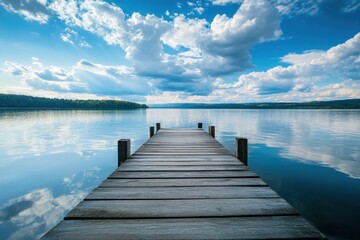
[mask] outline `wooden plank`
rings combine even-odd
[[[224,153],[207,152],[189,153],[185,153],[167,152],[161,153],[143,152],[139,152],[141,153],[136,153],[136,155],[140,155],[140,156],[144,155],[151,156],[185,156],[183,157],[190,156],[198,156],[211,155],[215,155],[222,156],[226,154]]]
[[[213,162],[199,161],[195,162],[191,161],[173,161],[169,162],[161,161],[136,161],[130,160],[132,161],[127,161],[122,164],[122,166],[173,166],[241,166],[242,164],[238,161],[229,161],[225,162],[221,161],[211,161]]]
[[[184,171],[176,172],[161,172],[157,171],[147,172],[140,172],[142,171],[137,172],[133,171],[134,172],[115,172],[110,175],[109,178],[119,178],[148,179],[166,179],[189,178],[241,178],[258,177],[254,172],[245,170],[243,171],[196,171],[188,172]]]
[[[239,160],[230,155],[224,155],[218,156],[220,155],[200,156],[175,156],[177,155],[171,156],[152,156],[138,155],[134,154],[128,159],[134,159],[145,160],[150,159],[172,161],[182,160],[199,161],[206,161],[219,160],[223,161],[230,160]]]
[[[80,218],[103,219],[157,218],[171,218],[194,217],[218,217],[253,216],[273,216],[296,215],[298,214],[286,201],[280,198],[242,198],[238,199],[197,199],[175,200],[109,200],[87,201],[83,201],[66,216],[66,219]]]
[[[191,163],[195,162],[204,163],[211,163],[213,162],[226,164],[229,163],[234,163],[242,165],[243,163],[238,160],[230,159],[214,159],[208,160],[200,158],[154,158],[135,158],[133,159],[129,159],[125,162],[129,162],[130,161],[136,163],[134,162],[144,163],[149,162],[147,163],[158,162],[165,162],[170,164],[174,162],[178,162]]]
[[[267,184],[258,178],[199,178],[195,179],[166,179],[164,182],[164,179],[108,179],[103,182],[99,187],[177,187],[208,186],[267,186]]]
[[[248,168],[243,165],[234,165],[226,166],[228,165],[218,166],[170,166],[172,165],[164,166],[146,166],[126,165],[121,165],[118,169],[118,171],[211,171],[209,170],[216,171],[239,170],[243,170]]]
[[[124,220],[75,220],[63,221],[43,238],[46,240],[81,240],[86,239],[93,240],[101,239],[105,240],[122,239],[157,239],[161,240],[176,239],[211,239],[215,240],[230,239],[326,239],[317,230],[301,217],[295,216],[278,216],[276,217],[243,217],[221,218],[202,218],[168,219],[146,219]]]
[[[162,128],[113,173],[81,203],[68,214],[64,221],[45,235],[44,239],[323,239],[322,235],[296,212],[289,204],[272,190],[254,173],[227,151],[225,147],[201,129],[166,129]]]
[[[153,200],[158,199],[212,199],[216,198],[220,199],[233,198],[273,198],[280,197],[275,192],[268,187],[239,187],[235,186],[231,187],[222,187],[173,187],[135,188],[123,188],[120,190],[117,188],[98,188],[88,195],[85,200],[115,200],[146,199]]]
[[[206,148],[207,146],[212,147],[224,147],[223,145],[217,142],[200,142],[196,143],[190,142],[185,142],[182,144],[178,144],[174,143],[174,144],[167,142],[163,143],[159,143],[152,141],[144,144],[144,146],[149,147],[160,147],[158,146],[165,147],[186,147],[199,147]]]
[[[165,153],[170,154],[174,153],[183,154],[183,153],[190,154],[207,154],[212,153],[225,154],[229,154],[229,151],[225,150],[213,149],[161,149],[151,150],[143,149],[145,150],[140,150],[136,151],[136,154],[145,154],[143,153],[151,154],[157,153],[155,154],[163,154]]]
[[[162,144],[164,145],[156,144],[146,144],[142,145],[139,149],[158,149],[161,145],[161,149],[202,149],[216,148],[217,149],[224,149],[223,145],[216,143],[213,143],[209,144],[184,144],[178,145],[180,144],[175,144],[169,145],[171,144]]]

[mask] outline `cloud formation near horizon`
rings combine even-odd
[[[166,11],[166,17],[136,12],[126,13],[120,6],[101,0],[35,0],[29,1],[19,0],[13,1],[1,0],[0,5],[10,12],[17,13],[26,19],[44,25],[56,19],[60,20],[67,27],[58,35],[65,44],[91,49],[95,45],[82,37],[79,31],[84,31],[100,38],[108,45],[117,47],[123,52],[126,65],[97,63],[80,58],[72,67],[48,66],[35,58],[30,66],[12,61],[6,61],[3,66],[3,72],[23,79],[25,85],[35,90],[53,91],[58,93],[93,94],[98,96],[121,97],[135,95],[133,99],[144,100],[143,96],[150,102],[167,101],[210,101],[219,102],[224,101],[237,102],[241,101],[282,100],[293,100],[310,99],[320,95],[324,98],[346,98],[359,96],[359,46],[360,38],[358,34],[344,43],[324,51],[311,50],[303,53],[290,53],[282,57],[279,66],[261,72],[257,71],[248,72],[256,66],[252,63],[251,52],[255,45],[272,41],[279,41],[283,33],[280,25],[282,16],[294,16],[298,14],[316,15],[323,0],[307,3],[296,0],[281,1],[277,0],[266,1],[236,0],[218,0],[189,2],[185,5],[193,10],[187,13],[171,13]],[[217,14],[211,19],[201,18],[209,4],[216,6],[234,4],[237,9],[233,14]],[[359,7],[356,1],[340,1],[346,11],[356,11]],[[179,9],[185,6],[177,4]]]

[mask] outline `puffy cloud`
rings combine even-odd
[[[180,51],[177,56],[177,61],[181,63],[185,68],[194,73],[198,73],[203,77],[216,76],[228,74],[236,72],[252,67],[249,52],[252,46],[258,43],[277,39],[282,34],[279,28],[280,20],[277,10],[271,5],[265,1],[244,1],[236,13],[231,17],[224,15],[216,15],[214,19],[210,24],[205,19],[189,19],[182,15],[175,17],[173,23],[173,28],[163,35],[162,39],[164,43]],[[181,51],[182,47],[185,50]]]
[[[131,63],[131,68],[120,66],[107,66],[82,60],[68,71],[54,66],[43,66],[41,62],[34,60],[32,66],[25,66],[10,62],[5,63],[5,73],[23,77],[27,84],[36,88],[59,92],[83,92],[104,95],[129,95],[149,93],[148,83],[156,95],[161,95],[161,91],[171,91],[188,99],[205,99],[206,95],[210,94],[207,100],[225,99],[235,101],[239,92],[245,96],[251,96],[255,99],[263,99],[292,93],[296,96],[304,96],[317,89],[315,83],[327,81],[335,83],[340,81],[354,81],[359,78],[359,54],[355,50],[359,45],[357,36],[352,40],[326,51],[308,51],[300,54],[292,53],[283,57],[282,61],[291,65],[287,67],[279,66],[264,72],[257,72],[241,75],[235,84],[218,80],[227,76],[253,67],[250,54],[251,47],[259,43],[275,40],[281,36],[280,23],[281,14],[291,16],[298,14],[314,14],[318,11],[321,0],[312,1],[288,0],[255,1],[247,0],[213,0],[213,4],[239,3],[239,8],[233,16],[217,14],[212,21],[196,18],[189,18],[182,14],[172,16],[167,20],[151,14],[144,15],[135,12],[127,16],[119,6],[100,0],[78,0],[28,1],[22,5],[20,0],[12,2],[4,1],[0,4],[10,11],[24,7],[37,4],[44,7],[34,8],[34,12],[54,13],[69,26],[59,37],[65,42],[83,47],[90,47],[74,29],[79,29],[91,32],[104,39],[107,44],[120,46],[124,50],[126,58]],[[183,8],[190,8],[200,14],[203,10],[200,0],[178,4]],[[358,1],[343,1],[347,3],[349,11],[358,8]],[[233,96],[222,97],[227,89]],[[339,82],[344,88],[343,82]]]
[[[327,51],[308,51],[302,54],[290,54],[283,57],[283,61],[293,64],[287,67],[283,67],[279,66],[268,70],[264,72],[254,72],[247,74],[241,75],[238,80],[233,86],[242,92],[244,88],[248,92],[252,92],[257,95],[263,95],[285,93],[289,93],[287,97],[292,96],[292,100],[296,99],[300,100],[309,96],[316,98],[322,96],[323,98],[350,98],[359,96],[359,84],[353,82],[360,80],[360,33],[344,43],[331,48]],[[326,83],[331,83],[322,87],[316,86],[319,82]]]
[[[225,15],[216,15],[211,24],[211,38],[202,42],[202,48],[205,56],[202,65],[204,72],[214,75],[218,75],[236,72],[252,67],[251,58],[249,52],[252,46],[258,43],[277,39],[281,35],[280,24],[280,17],[274,7],[266,1],[251,1],[245,0],[241,5],[237,12],[230,18]]]
[[[197,12],[197,13],[201,15],[205,10],[203,7],[197,7],[193,9]]]
[[[203,19],[188,19],[183,15],[179,15],[169,22],[154,15],[142,15],[134,12],[127,20],[124,13],[120,7],[102,1],[86,0],[79,5],[73,0],[56,0],[49,6],[69,25],[77,26],[101,36],[109,44],[119,44],[126,53],[126,58],[132,62],[135,73],[141,76],[152,78],[154,86],[161,90],[185,91],[194,94],[202,89],[202,94],[210,93],[212,84],[209,85],[209,76],[215,76],[232,73],[252,67],[249,51],[253,45],[262,42],[276,39],[282,34],[279,28],[280,18],[275,8],[265,1],[253,1],[245,0],[233,16],[217,15],[211,23]],[[202,12],[200,3],[189,2],[188,5],[193,7]],[[166,53],[165,46],[169,46],[175,50],[175,54]],[[72,41],[69,35],[63,35],[63,39]]]
[[[143,95],[149,92],[149,88],[147,80],[138,77],[133,74],[133,69],[125,66],[107,66],[105,65],[92,63],[86,60],[81,60],[69,70],[60,68],[55,66],[45,66],[36,58],[32,65],[28,66],[24,66],[20,64],[10,62],[6,62],[4,71],[9,74],[20,76],[24,80],[26,84],[34,89],[51,91],[63,93],[82,93],[112,96],[123,96],[130,97],[133,95]]]
[[[3,0],[1,1],[0,2],[0,6],[4,7],[7,11],[13,12],[18,14],[22,16],[27,20],[32,21],[36,21],[42,24],[43,24],[47,23],[49,19],[50,13],[46,5],[47,1],[48,0]]]
[[[71,44],[86,47],[90,46],[72,29],[77,27],[95,34],[103,38],[108,44],[119,45],[125,52],[126,59],[131,62],[134,74],[151,79],[153,86],[161,90],[183,91],[193,94],[206,94],[212,91],[211,77],[218,76],[234,73],[252,67],[249,51],[256,44],[261,42],[275,40],[281,35],[280,26],[280,17],[276,9],[265,0],[256,1],[244,0],[234,16],[218,15],[209,23],[204,19],[192,19],[179,15],[168,21],[151,14],[143,15],[136,12],[127,17],[119,6],[100,0],[86,0],[82,1],[70,0],[54,0],[46,6],[69,26],[61,35],[62,40]],[[200,1],[188,2],[186,6],[200,14],[204,10]],[[44,82],[43,86],[54,85],[54,83]],[[42,74],[50,75],[53,71],[49,71]],[[53,75],[48,78],[56,79]]]
[[[291,65],[286,67],[278,66],[263,72],[254,72],[240,75],[238,79],[235,83],[227,82],[221,78],[217,78],[212,85],[213,91],[208,96],[192,96],[180,91],[172,93],[161,93],[154,96],[148,96],[147,101],[155,103],[161,103],[161,101],[174,102],[243,102],[256,101],[260,102],[269,101],[302,101],[325,100],[359,98],[360,94],[360,32],[352,38],[343,43],[333,47],[326,51],[313,50],[299,54],[291,53],[281,59]]]
[[[123,45],[126,37],[125,15],[121,8],[115,5],[106,3],[107,2],[96,0],[86,0],[79,3],[75,0],[54,0],[49,6],[50,9],[57,14],[60,19],[70,26],[77,26],[102,37],[109,44],[119,44],[123,47],[127,47]]]
[[[204,19],[191,19],[187,18],[182,14],[174,18],[172,28],[162,36],[162,41],[166,44],[170,46],[175,49],[180,49],[180,47],[184,47],[193,50],[199,50],[199,42],[201,42],[203,38],[205,38],[208,33],[208,28],[207,30],[208,22]]]

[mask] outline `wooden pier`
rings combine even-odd
[[[126,150],[122,157],[119,155],[120,166],[97,188],[92,192],[77,206],[61,222],[45,235],[42,239],[184,239],[325,239],[323,235],[301,216],[283,199],[275,193],[272,189],[244,164],[231,154],[217,141],[202,129],[161,129],[158,125],[158,132],[154,134],[154,128],[150,129],[151,138],[123,163],[120,158],[128,157],[130,151],[129,146],[125,146]]]

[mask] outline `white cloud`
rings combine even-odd
[[[55,0],[48,6],[50,10],[57,14],[59,19],[63,20],[67,24],[71,26],[80,24],[80,20],[78,19],[77,14],[79,10],[78,4],[76,0]]]
[[[203,7],[197,7],[193,9],[197,12],[197,13],[201,15],[201,13],[202,15],[205,10]]]
[[[207,29],[208,23],[205,19],[191,19],[187,18],[182,14],[176,17],[175,17],[172,24],[172,28],[168,31],[162,36],[162,41],[166,44],[175,49],[179,49],[182,46],[189,49],[193,50],[197,50],[199,49],[198,45],[206,35],[209,30]]]
[[[213,82],[213,91],[208,96],[191,96],[184,92],[179,91],[171,93],[169,92],[162,93],[147,97],[147,100],[152,103],[171,102],[245,102],[254,101],[258,102],[275,101],[301,101],[328,100],[358,98],[360,97],[360,32],[352,38],[343,43],[333,47],[326,51],[313,50],[298,54],[292,53],[283,57],[282,60],[290,64],[288,67],[278,66],[263,72],[253,72],[241,75],[235,83],[227,82],[224,79],[218,78]]]
[[[78,93],[83,91],[87,93],[103,95],[149,93],[149,86],[158,95],[158,90],[182,95],[184,99],[236,101],[240,94],[257,99],[286,99],[287,94],[291,93],[298,98],[309,96],[311,92],[323,90],[329,93],[338,87],[345,89],[358,79],[360,58],[355,50],[358,45],[358,37],[327,51],[307,51],[301,54],[293,53],[283,56],[282,61],[291,65],[287,67],[279,66],[264,72],[254,72],[240,76],[235,85],[218,79],[253,67],[250,54],[251,47],[259,43],[275,40],[281,36],[280,23],[281,14],[289,16],[300,14],[316,14],[322,1],[278,0],[267,1],[263,0],[214,0],[213,4],[239,3],[239,8],[233,16],[217,14],[211,22],[204,19],[186,17],[182,14],[174,15],[167,20],[151,14],[143,15],[136,12],[127,16],[119,6],[100,0],[77,0],[29,1],[22,5],[20,0],[12,2],[8,1],[0,4],[10,11],[22,14],[19,9],[26,7],[35,17],[37,12],[42,12],[47,16],[46,21],[36,20],[42,23],[47,22],[50,10],[68,26],[60,37],[64,42],[82,47],[92,47],[73,29],[79,29],[91,32],[102,38],[108,45],[118,45],[124,50],[126,58],[131,63],[131,68],[120,66],[108,66],[81,61],[69,70],[50,66],[45,66],[37,59],[30,67],[11,62],[5,63],[5,72],[14,76],[19,76],[26,80],[27,84],[39,89],[59,92]],[[177,4],[182,8],[189,8],[200,15],[204,10],[200,1],[191,1]],[[348,12],[358,8],[358,1],[343,1],[347,2]],[[319,88],[315,84],[329,80],[333,86],[327,90],[323,87]],[[354,96],[356,85],[352,94],[350,89],[342,91],[344,95]],[[166,15],[170,17],[170,12],[166,10]],[[221,97],[231,92],[231,96]],[[211,93],[208,98],[203,96]],[[43,6],[36,8],[31,6]]]
[[[212,4],[217,5],[221,5],[232,4],[236,4],[234,3],[238,4],[242,2],[244,0],[209,0],[213,3]]]
[[[50,9],[57,14],[60,19],[65,21],[66,24],[70,26],[76,26],[100,36],[109,44],[113,45],[118,44],[124,47],[124,38],[126,38],[125,15],[121,8],[103,1],[91,0],[86,0],[79,3],[75,0],[56,0],[49,5]]]
[[[5,67],[5,68],[1,70],[5,73],[13,75],[23,75],[29,72],[29,69],[26,67],[19,64],[13,62],[7,61],[4,63]]]
[[[225,15],[216,15],[214,19],[210,24],[205,19],[189,19],[182,15],[175,17],[173,21],[172,28],[163,35],[161,39],[166,44],[177,50],[180,50],[175,59],[176,63],[181,64],[189,72],[195,73],[200,77],[205,78],[209,76],[215,76],[232,73],[246,69],[252,66],[249,52],[252,46],[260,42],[277,39],[281,33],[279,29],[280,20],[276,10],[269,4],[264,1],[258,1],[255,3],[252,1],[245,1],[231,18]],[[186,49],[181,51],[182,47]]]
[[[269,0],[269,2],[275,6],[279,11],[281,14],[286,15],[292,16],[300,14],[314,15],[314,14],[318,13],[319,9],[319,5],[324,1],[322,0],[314,0],[310,1],[296,0]],[[243,0],[209,0],[211,1],[213,5],[239,4],[243,2]],[[358,0],[353,0],[356,1]]]
[[[124,96],[128,97],[147,94],[149,90],[147,80],[137,77],[133,73],[133,69],[125,66],[107,66],[105,65],[92,63],[86,60],[82,60],[75,64],[70,70],[61,68],[54,66],[46,66],[38,60],[35,60],[31,66],[26,66],[11,62],[6,62],[4,72],[21,77],[25,81],[26,85],[32,87],[33,89],[65,93],[76,93],[93,94],[111,96]]]
[[[322,0],[314,0],[310,1],[296,0],[272,0],[271,2],[274,4],[281,14],[286,15],[295,15],[302,14],[313,15],[317,14],[319,10],[319,5],[324,1]]]
[[[308,50],[310,51],[305,51],[305,52],[301,54],[291,53],[281,58],[282,61],[286,63],[295,64],[301,64],[310,63],[312,60],[321,58],[325,57],[326,54],[325,51],[312,50],[314,51]]]
[[[92,47],[89,43],[84,40],[83,41],[83,37],[79,36],[79,34],[75,31],[69,28],[66,28],[64,32],[60,34],[60,38],[65,42],[67,42],[71,44],[71,45],[78,46],[85,48],[90,48]]]
[[[180,14],[171,21],[167,21],[154,15],[142,15],[136,12],[127,18],[121,7],[98,0],[86,0],[79,2],[72,0],[55,0],[48,6],[62,20],[69,26],[78,27],[102,37],[108,44],[119,45],[125,52],[126,59],[132,63],[135,74],[153,79],[152,84],[157,88],[161,90],[185,91],[194,94],[207,94],[211,90],[210,77],[233,73],[252,67],[249,52],[252,46],[258,43],[277,39],[281,33],[279,28],[280,18],[275,8],[264,0],[256,1],[245,0],[235,14],[231,17],[224,15],[217,15],[211,23],[203,19],[189,19]],[[75,41],[80,37],[75,31],[68,28],[61,36],[62,40],[72,44],[82,44]],[[192,7],[198,8],[198,13],[202,12],[201,2],[197,1]],[[175,49],[176,53],[169,53],[164,50],[166,45]],[[54,83],[47,83],[43,82],[43,86],[54,85]],[[87,46],[84,41],[82,46]]]
[[[42,24],[44,24],[48,22],[50,15],[50,13],[46,6],[47,1],[45,0],[3,0],[1,1],[0,2],[0,6],[4,7],[7,11],[13,12],[18,14],[22,16],[27,20],[32,21],[36,21]]]
[[[357,62],[360,56],[360,33],[344,43],[334,47],[326,51],[308,51],[302,54],[290,54],[281,58],[292,65],[288,67],[283,67],[279,66],[268,70],[264,72],[254,72],[247,74],[241,75],[238,80],[233,86],[238,92],[238,94],[251,94],[251,99],[269,99],[285,101],[292,100],[298,101],[315,99],[358,98],[360,95],[360,85],[358,81],[360,80],[360,64]],[[329,83],[321,87],[317,83]]]
[[[213,75],[225,74],[243,70],[252,67],[249,52],[252,46],[258,43],[274,40],[279,38],[281,34],[280,25],[280,17],[272,5],[265,1],[253,1],[245,0],[241,5],[237,12],[230,18],[225,15],[216,15],[211,24],[211,38],[203,42],[201,48],[204,53],[204,60],[202,64],[204,68],[203,72]]]
[[[343,8],[344,12],[350,12],[355,11],[359,9],[360,9],[360,1],[358,0],[343,0],[344,2],[344,6]]]

